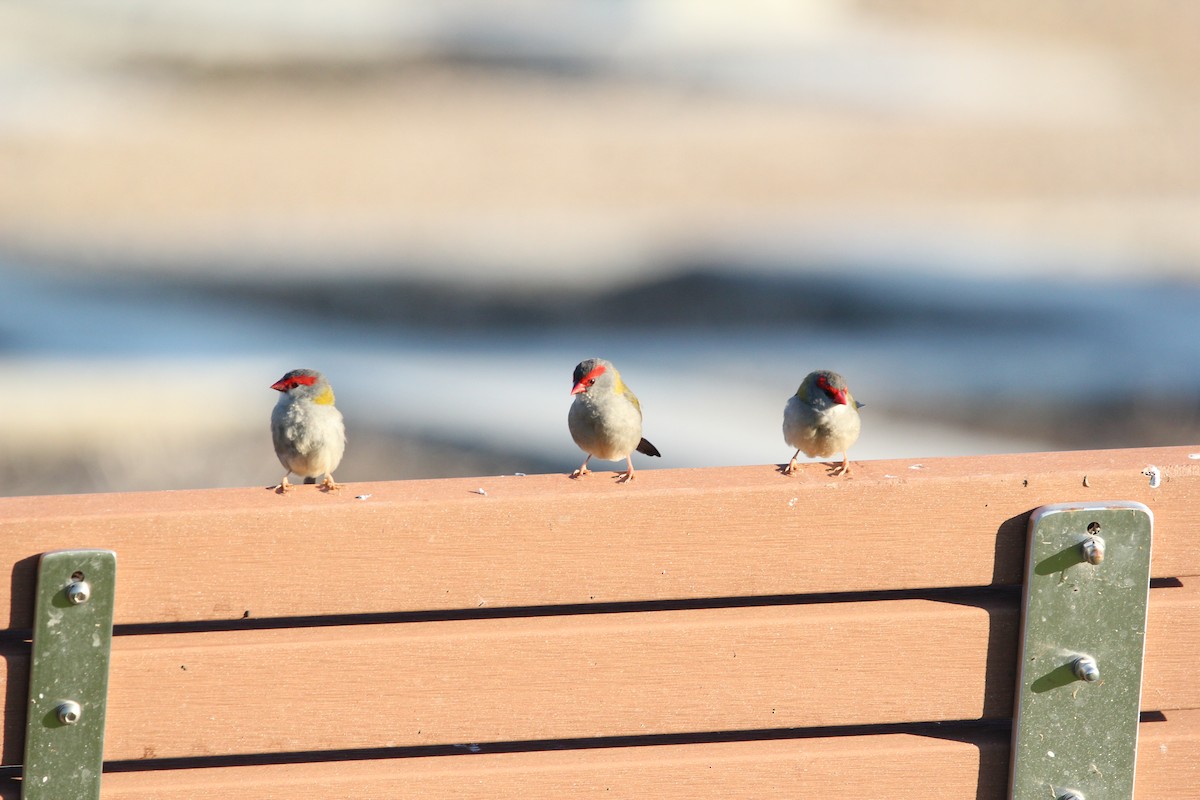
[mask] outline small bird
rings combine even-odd
[[[649,456],[660,457],[660,451],[642,436],[642,413],[638,399],[624,383],[617,369],[607,360],[596,358],[583,361],[575,367],[571,393],[575,398],[568,412],[569,429],[576,444],[588,455],[580,468],[572,473],[571,478],[578,478],[588,474],[587,464],[591,457],[611,461],[627,460],[627,471],[617,479],[619,484],[634,480],[635,474],[630,454],[635,450]]]
[[[309,369],[296,369],[287,373],[270,387],[282,393],[271,414],[271,431],[276,454],[286,471],[281,483],[274,488],[281,494],[292,489],[287,476],[293,473],[303,478],[305,484],[315,484],[317,476],[325,474],[321,487],[328,492],[341,488],[333,479],[333,472],[338,466],[344,454],[346,440],[343,416],[334,405],[335,397],[331,385],[320,372]]]
[[[790,476],[799,468],[797,457],[802,450],[808,457],[827,457],[839,452],[843,453],[842,464],[829,469],[831,475],[843,475],[849,473],[848,448],[857,440],[860,430],[860,416],[858,410],[863,405],[854,400],[843,377],[839,374],[828,370],[818,370],[807,375],[796,392],[787,402],[784,410],[783,431],[785,442],[798,449],[783,472]]]

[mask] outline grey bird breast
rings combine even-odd
[[[819,410],[804,402],[797,396],[792,396],[785,406],[783,429],[784,439],[789,445],[802,451],[809,457],[827,457],[843,451],[857,440],[861,423],[858,412],[845,405],[836,404]]]
[[[637,446],[641,439],[642,419],[639,410],[623,396],[617,395],[598,401],[588,393],[577,395],[569,410],[568,421],[570,431],[575,442],[584,452],[603,460],[620,460],[626,458]]]

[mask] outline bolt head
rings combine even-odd
[[[82,714],[82,708],[77,702],[68,700],[59,704],[56,709],[56,714],[60,723],[64,725],[73,725],[78,722]]]
[[[1079,656],[1072,665],[1075,675],[1080,679],[1087,682],[1094,682],[1100,679],[1100,673],[1097,662],[1089,656]]]
[[[1098,565],[1104,561],[1105,555],[1105,544],[1103,539],[1097,536],[1090,536],[1081,543],[1082,552],[1086,561],[1093,565]]]
[[[91,593],[90,585],[85,581],[76,581],[69,584],[66,588],[66,596],[69,602],[74,605],[79,605],[85,603],[90,599]]]

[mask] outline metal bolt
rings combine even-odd
[[[66,595],[69,602],[75,605],[86,603],[89,599],[91,595],[91,589],[89,584],[85,581],[74,581],[66,587]]]
[[[77,702],[68,700],[61,703],[57,706],[56,711],[57,717],[60,723],[64,725],[75,725],[79,720],[82,713],[82,708]]]
[[[1067,790],[1056,798],[1056,800],[1085,800],[1083,795],[1074,790]]]
[[[1089,682],[1094,682],[1100,679],[1100,673],[1096,660],[1089,656],[1084,655],[1076,658],[1072,664],[1072,668],[1077,678]]]
[[[1097,536],[1090,536],[1081,543],[1081,548],[1086,561],[1093,565],[1097,565],[1103,562],[1105,555],[1105,543],[1103,539]]]

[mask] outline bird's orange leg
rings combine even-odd
[[[798,471],[799,468],[798,457],[800,450],[798,449],[791,459],[788,465],[783,470],[783,474],[787,475],[791,475]]]
[[[274,487],[275,492],[279,494],[287,494],[293,486],[289,483],[287,474],[284,475],[280,484]]]
[[[332,474],[327,473],[320,486],[321,490],[328,492],[333,491],[337,491],[341,489],[341,485],[334,481]]]
[[[844,452],[843,462],[839,465],[834,465],[828,470],[828,474],[832,476],[843,476],[848,475],[850,471],[850,467],[848,459],[848,452]]]
[[[569,476],[573,479],[583,477],[591,472],[587,468],[587,464],[591,457],[590,453],[579,469],[578,469]]]

